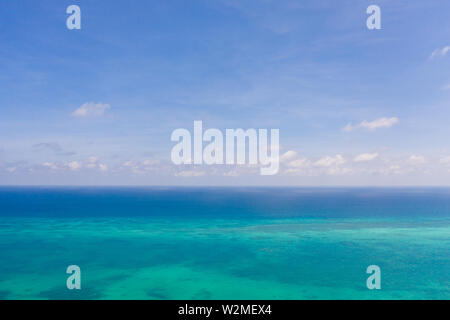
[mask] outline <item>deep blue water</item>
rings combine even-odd
[[[242,218],[378,218],[386,217],[403,218],[423,217],[440,218],[450,217],[450,188],[252,188],[163,188],[151,187],[147,188],[93,187],[0,187],[0,216],[7,217],[181,217]]]

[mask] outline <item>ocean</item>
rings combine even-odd
[[[216,188],[184,187],[0,187],[0,299],[450,299],[450,188],[287,188],[257,187]],[[66,286],[68,265],[78,265],[81,271],[81,290],[69,290]],[[379,266],[381,271],[381,289],[369,290],[365,282],[369,276],[365,271],[369,265]]]

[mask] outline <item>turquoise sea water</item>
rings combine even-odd
[[[382,189],[378,188],[323,189],[310,188],[0,188],[0,299],[450,299],[450,189],[436,188]],[[82,290],[66,289],[66,267],[74,264],[80,266],[82,274]],[[368,290],[366,286],[366,267],[375,264],[381,268],[381,290]]]

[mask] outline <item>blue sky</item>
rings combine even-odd
[[[117,185],[450,185],[450,147],[449,143],[450,89],[450,2],[445,0],[423,1],[345,1],[279,1],[259,0],[125,1],[4,0],[0,4],[0,184]],[[280,130],[282,165],[278,176],[262,177],[251,167],[175,166],[170,162],[171,132],[178,128],[192,129],[194,120],[202,120],[205,128],[276,128]],[[382,30],[368,30],[366,8],[372,4],[381,6]],[[68,30],[66,8],[73,3],[81,8],[82,30]],[[76,113],[80,108],[97,112]]]

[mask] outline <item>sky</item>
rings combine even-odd
[[[0,6],[0,185],[212,185],[391,186],[450,185],[450,25],[448,0],[388,0],[208,0],[174,1],[2,0]],[[175,144],[170,138],[173,131],[181,127],[193,131],[194,120],[202,120],[204,128],[232,129],[251,128],[280,129],[280,171],[274,176],[261,176],[257,167],[250,165],[174,165],[171,160],[171,151]],[[366,25],[368,6],[374,4],[381,8],[381,30],[369,30]],[[77,4],[81,10],[81,29],[68,30],[66,7]]]

